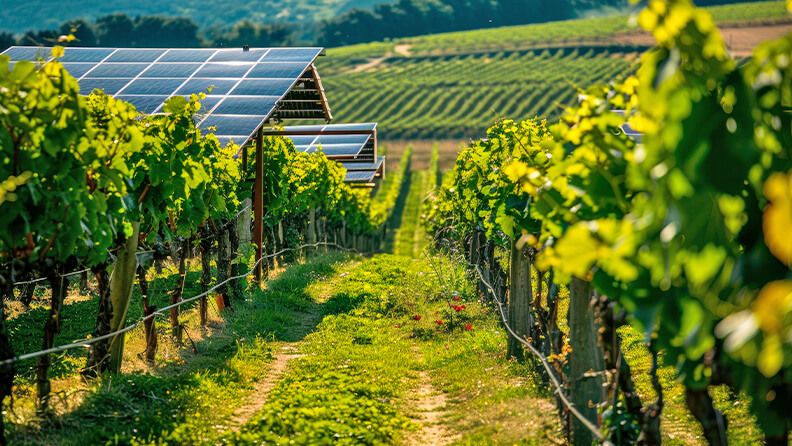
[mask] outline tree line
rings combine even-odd
[[[0,49],[5,49],[13,45],[49,46],[58,43],[60,36],[73,35],[75,39],[70,44],[71,46],[134,47],[230,47],[246,45],[262,47],[273,46],[287,46],[295,43],[295,30],[291,26],[279,24],[261,24],[246,20],[239,22],[228,28],[215,27],[202,31],[192,19],[182,17],[146,16],[131,17],[125,14],[113,14],[99,18],[92,22],[81,19],[66,21],[58,29],[32,30],[18,36],[5,32],[0,32]]]

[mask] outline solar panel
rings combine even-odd
[[[358,124],[338,124],[299,126],[290,126],[284,127],[282,134],[292,139],[297,149],[306,152],[314,152],[320,150],[330,158],[347,159],[360,157],[365,150],[372,153],[371,161],[373,162],[375,154],[373,149],[375,145],[375,135],[376,123],[360,123]]]
[[[294,126],[287,126],[281,131],[268,132],[269,134],[286,136],[293,141],[297,150],[308,152],[322,151],[329,158],[340,162],[347,171],[345,181],[349,183],[370,183],[378,176],[384,175],[384,157],[376,157],[376,123],[355,123],[345,124]]]
[[[347,171],[345,179],[346,182],[355,183],[371,183],[374,179],[376,175],[376,171]]]
[[[312,90],[317,102],[325,100],[317,75],[308,80],[303,76],[312,76],[313,64],[322,48],[257,48],[246,51],[239,49],[144,49],[122,48],[71,48],[65,48],[61,61],[68,72],[79,80],[81,94],[87,94],[96,89],[103,89],[105,93],[130,102],[141,112],[148,114],[163,113],[163,102],[174,95],[187,95],[204,92],[213,87],[201,109],[202,116],[199,125],[204,128],[213,127],[215,133],[222,142],[246,143],[260,126],[278,110],[287,109],[291,104],[290,91]],[[51,48],[14,46],[2,52],[14,62],[24,60],[51,60]],[[329,118],[329,108],[315,107],[311,111],[313,118],[320,117]],[[292,117],[280,110],[276,116]]]
[[[378,157],[377,161],[373,162],[341,162],[342,166],[348,171],[378,171],[383,165],[385,161],[385,157]]]

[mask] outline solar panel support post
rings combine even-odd
[[[253,239],[256,249],[255,259],[256,263],[254,275],[257,285],[260,289],[261,285],[263,266],[262,262],[263,256],[263,208],[264,204],[263,193],[263,178],[264,172],[263,161],[263,132],[261,127],[257,130],[256,139],[255,166],[254,197],[254,230]]]

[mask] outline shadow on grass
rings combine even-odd
[[[83,295],[76,290],[78,281],[74,280],[70,289],[69,297],[63,307],[61,315],[61,331],[55,336],[55,345],[67,344],[90,336],[94,330],[98,311],[98,296],[93,292]],[[40,350],[42,343],[43,329],[49,314],[49,289],[43,287],[42,297],[31,308],[6,322],[13,346],[17,355]],[[87,349],[75,349],[51,356],[53,360],[49,374],[50,378],[61,378],[72,375],[85,365]],[[150,284],[150,299],[153,305],[160,307],[167,305],[170,300],[169,292],[175,288],[179,274],[153,279]],[[17,383],[30,383],[34,379],[36,359],[19,362],[17,368]],[[133,290],[133,294],[127,317],[128,324],[143,316],[140,293],[137,285]],[[201,273],[192,270],[187,277],[187,283],[192,285],[185,287],[185,296],[195,295],[200,292],[199,282]],[[185,311],[195,304],[191,303],[184,306]]]
[[[394,246],[396,233],[401,226],[406,201],[409,194],[412,181],[412,174],[411,170],[412,158],[410,157],[407,162],[407,164],[400,188],[398,196],[393,208],[388,222],[387,222],[385,239],[383,245],[383,252],[391,253],[394,252]]]
[[[78,407],[62,416],[57,416],[39,425],[11,426],[11,444],[54,444],[75,445],[98,444],[129,444],[132,439],[151,441],[158,438],[170,443],[184,444],[209,439],[219,434],[216,423],[231,412],[264,365],[274,357],[268,341],[294,342],[302,339],[314,329],[324,315],[351,310],[356,305],[352,298],[346,300],[335,298],[325,303],[316,302],[308,292],[309,285],[337,273],[337,266],[347,257],[337,254],[317,256],[304,264],[290,266],[281,276],[269,282],[265,290],[253,292],[247,301],[234,303],[234,309],[224,313],[225,327],[195,343],[198,354],[182,350],[182,361],[167,363],[146,373],[136,373],[105,377],[86,392]]]

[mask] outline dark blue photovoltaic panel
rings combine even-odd
[[[209,79],[190,79],[187,83],[180,88],[176,93],[179,94],[194,94],[203,92],[204,93],[216,95],[221,95],[229,93],[231,89],[238,82],[235,80]],[[207,90],[211,87],[213,87],[211,93],[207,93]]]
[[[258,95],[281,96],[287,92],[293,83],[293,79],[260,79],[250,80],[244,79],[231,93],[235,95]]]
[[[150,66],[146,71],[141,74],[141,77],[151,78],[152,77],[179,78],[188,78],[202,65],[198,63],[157,63]]]
[[[91,78],[79,81],[80,93],[86,95],[90,93],[95,89],[99,89],[103,90],[105,94],[113,95],[119,92],[129,81],[129,79],[89,79]]]
[[[376,174],[376,171],[347,171],[345,178],[345,181],[350,182],[372,182]]]
[[[96,65],[92,63],[63,63],[64,69],[75,78],[83,77],[86,73]]]
[[[49,59],[51,56],[51,48],[29,47],[12,47],[1,53],[10,57],[11,60],[19,60],[36,61],[42,59]]]
[[[183,79],[146,79],[140,78],[135,80],[122,91],[121,94],[131,94],[135,95],[142,94],[147,94],[170,95],[183,83]]]
[[[305,63],[258,63],[247,76],[247,78],[297,78],[304,72],[307,67]]]
[[[290,132],[319,132],[326,128],[333,127],[326,125],[305,125],[301,126],[285,126],[283,129],[284,133],[288,134]]]
[[[158,60],[158,62],[206,62],[217,50],[209,49],[204,50],[200,49],[170,49],[167,53]]]
[[[314,144],[321,144],[325,145],[332,144],[353,144],[364,145],[369,138],[369,135],[320,135],[317,140]]]
[[[217,135],[229,136],[233,136],[237,135],[242,136],[250,135],[252,133],[251,129],[256,129],[263,121],[264,117],[237,117],[221,116],[212,114],[206,118],[201,125],[204,130],[209,131],[208,128],[213,126],[217,129],[213,132]]]
[[[159,49],[119,49],[111,55],[105,62],[153,62],[167,50]]]
[[[345,124],[334,124],[327,126],[327,129],[346,131],[373,131],[376,127],[376,123],[355,123],[349,124],[343,123]]]
[[[255,97],[226,97],[213,112],[217,114],[230,114],[241,115],[264,116],[269,115],[279,98],[277,97],[270,97],[259,96]]]
[[[332,145],[313,145],[311,151],[315,151],[312,149],[320,150],[324,153],[329,156],[355,156],[359,154],[362,150],[362,146],[354,144],[334,144]]]
[[[268,50],[266,49],[252,49],[248,51],[244,51],[241,49],[230,49],[228,50],[221,50],[210,59],[210,62],[257,62]]]
[[[385,161],[385,157],[378,157],[376,162],[357,162],[351,161],[341,162],[342,166],[349,171],[378,171]]]
[[[313,61],[321,52],[321,48],[273,48],[267,53],[262,62],[277,61],[290,61],[303,62],[307,63]]]
[[[306,146],[306,147],[312,143],[315,138],[315,136],[311,135],[307,136],[289,136],[289,137],[293,142],[296,146]]]
[[[116,98],[129,102],[134,105],[139,112],[147,114],[154,113],[158,108],[169,96],[146,96],[124,95],[120,95]]]
[[[86,75],[87,77],[98,78],[134,78],[147,68],[149,64],[125,63],[105,63],[98,65]]]
[[[256,48],[246,51],[238,48],[230,49],[66,48],[63,59],[65,69],[79,80],[81,92],[87,94],[97,88],[131,103],[143,114],[161,113],[164,101],[171,96],[207,93],[210,86],[214,87],[210,95],[204,99],[196,118],[202,128],[216,127],[215,133],[226,142],[232,138],[238,143],[245,143],[277,107],[277,103],[289,90],[322,50],[318,48]],[[11,67],[17,60],[51,60],[51,48],[27,47],[12,47],[2,53],[9,56]],[[347,142],[351,140],[329,138],[327,150],[346,151],[350,150],[332,142]],[[297,138],[310,150],[316,150],[315,137]]]
[[[64,55],[60,60],[63,62],[91,62],[96,63],[100,62],[109,56],[113,51],[112,49],[104,48],[64,48]]]
[[[254,65],[250,63],[207,63],[193,76],[196,78],[239,78],[244,76],[247,71]]]

